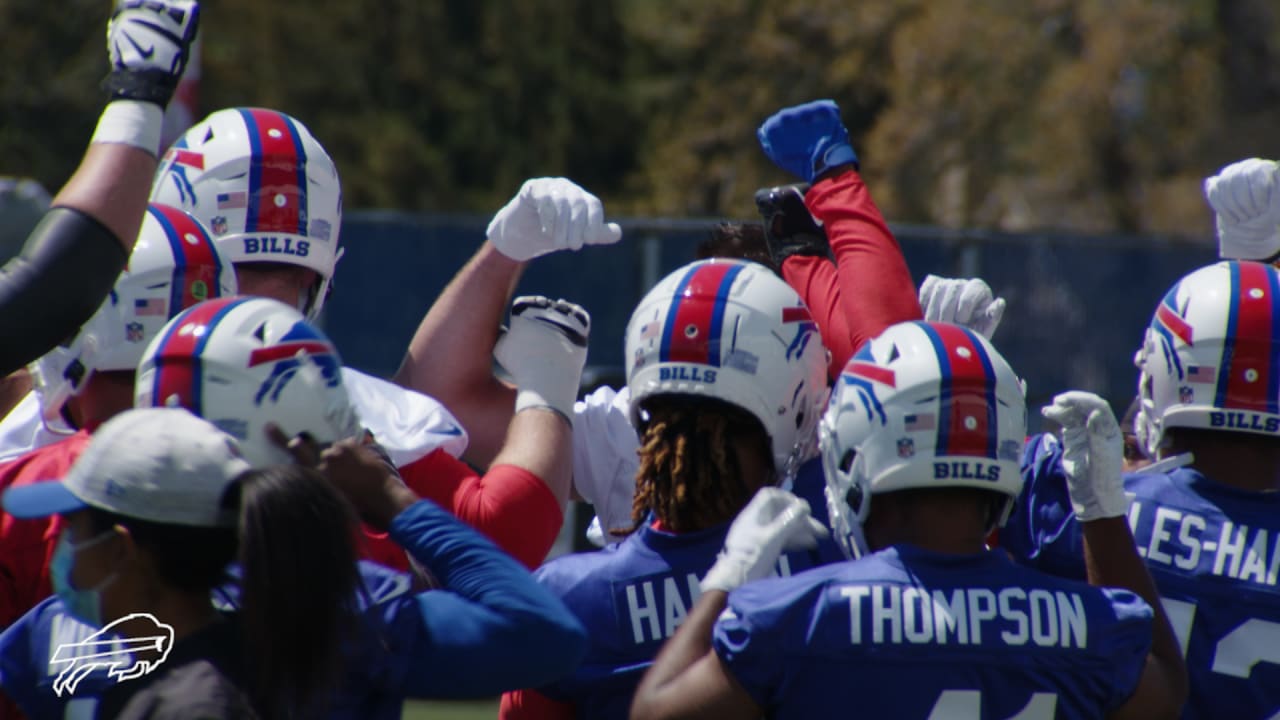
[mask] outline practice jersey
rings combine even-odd
[[[1187,661],[1191,694],[1184,711],[1184,718],[1271,718],[1280,712],[1280,511],[1280,494],[1241,490],[1210,480],[1192,468],[1180,468],[1167,472],[1139,472],[1125,476],[1125,489],[1131,497],[1128,519],[1137,547],[1160,591],[1163,604]],[[1062,446],[1051,434],[1031,439],[1025,451],[1023,466],[1027,483],[1007,526],[1001,531],[1000,544],[1018,561],[1067,577],[1084,577],[1083,536],[1073,514],[1061,463]]]
[[[67,435],[54,433],[47,429],[42,420],[38,399],[33,391],[29,391],[0,421],[0,463],[8,462],[21,456],[36,448],[51,444],[67,437]]]
[[[1056,578],[1015,564],[997,550],[966,556],[944,555],[901,544],[855,561],[825,566],[795,576],[749,583],[730,594],[727,607],[713,629],[713,646],[732,674],[770,718],[870,717],[907,719],[970,718],[986,720],[1097,719],[1124,702],[1136,689],[1151,643],[1152,609],[1135,594]]]
[[[433,398],[344,366],[342,370],[343,382],[363,425],[371,431],[398,468],[439,449],[455,457],[461,457],[468,444],[466,432],[448,410]],[[63,439],[68,435],[50,432],[42,423],[38,399],[32,390],[0,422],[0,463],[6,462],[36,449]]]
[[[331,699],[329,717],[357,720],[399,719],[405,698],[483,698],[528,682],[543,682],[571,668],[580,656],[583,638],[580,627],[562,605],[536,584],[515,562],[429,502],[420,502],[402,512],[392,524],[392,534],[444,583],[447,589],[413,593],[409,576],[363,561],[359,567],[367,592],[358,599],[360,626],[344,648],[343,680]],[[71,690],[58,695],[53,686],[65,669],[83,666],[85,650],[69,648],[58,658],[75,656],[74,662],[53,662],[59,646],[84,642],[99,630],[70,617],[56,596],[44,601],[0,635],[0,685],[32,720],[91,716],[103,688],[118,682],[99,664]],[[232,586],[215,593],[215,604],[225,611],[233,609],[238,589]],[[131,657],[126,654],[121,664],[130,668]]]
[[[48,568],[62,525],[58,516],[32,519],[19,519],[0,511],[0,628],[6,627],[52,591]],[[89,442],[90,434],[84,430],[70,436],[63,436],[60,441],[0,465],[0,493],[13,487],[60,479],[64,477]]]
[[[599,551],[560,557],[537,570],[534,577],[563,601],[587,629],[590,645],[587,657],[573,674],[538,690],[549,698],[575,704],[579,717],[625,719],[637,684],[665,640],[672,636],[700,596],[700,579],[709,570],[723,546],[728,524],[702,531],[676,534],[645,525],[621,542]],[[785,576],[814,566],[840,552],[832,547],[817,551],[790,553],[781,557],[776,572]]]

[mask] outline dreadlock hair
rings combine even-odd
[[[729,521],[744,507],[758,488],[748,485],[734,447],[734,440],[745,439],[748,447],[758,450],[768,478],[774,477],[770,438],[759,420],[741,408],[720,400],[686,395],[659,395],[642,401],[642,422],[636,492],[632,513],[633,526],[628,529],[612,529],[611,534],[621,536],[634,531],[645,521],[650,510],[672,532],[683,532],[704,529]]]
[[[778,267],[770,255],[765,235],[765,227],[760,223],[730,222],[719,222],[709,230],[707,237],[698,244],[695,250],[696,259],[700,260],[712,258],[739,258],[759,263],[778,273]]]

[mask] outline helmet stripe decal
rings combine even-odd
[[[1280,312],[1278,308],[1276,273],[1263,264],[1250,262],[1234,262],[1230,264],[1231,296],[1227,330],[1220,367],[1215,407],[1274,413],[1280,412],[1277,408],[1280,378],[1277,369],[1277,329],[1280,325]]]
[[[675,291],[676,298],[668,311],[659,352],[659,362],[688,362],[720,367],[720,346],[725,310],[730,290],[743,265],[735,263],[707,263],[693,268],[682,278]]]
[[[934,347],[941,374],[939,393],[940,411],[936,445],[938,454],[998,458],[995,383],[995,375],[992,363],[983,345],[972,332],[959,326],[939,323],[933,324],[920,323],[920,327],[924,330]]]
[[[165,407],[168,398],[176,396],[178,405],[198,415],[203,415],[202,396],[201,353],[218,322],[235,306],[250,299],[243,297],[228,297],[201,304],[184,312],[180,320],[173,322],[159,344],[153,358],[156,367],[151,400],[152,406]]]
[[[204,229],[186,213],[179,210],[149,205],[148,211],[162,227],[169,242],[174,262],[167,313],[170,319],[181,311],[207,299],[220,296],[221,280],[221,265],[212,240]]]
[[[306,187],[305,168],[306,159],[298,133],[292,122],[280,113],[261,109],[238,109],[244,120],[254,161],[251,165],[248,190],[245,232],[276,232],[294,234],[305,234],[306,221],[305,202]]]

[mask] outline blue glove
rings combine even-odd
[[[850,163],[857,165],[857,157],[849,141],[849,135],[841,120],[838,106],[831,100],[819,100],[781,110],[767,119],[756,132],[765,154],[779,167],[811,183],[815,178],[831,168]]]

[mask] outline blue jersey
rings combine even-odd
[[[1190,467],[1166,472],[1141,472],[1125,476],[1126,492],[1132,496],[1128,519],[1139,551],[1158,586],[1164,606],[1186,658],[1191,688],[1184,718],[1269,718],[1280,710],[1280,508],[1280,494],[1245,491],[1214,482]],[[1061,445],[1050,435],[1029,441],[1023,463],[1027,483],[1014,514],[999,539],[1017,560],[1066,576],[1084,576],[1082,534],[1073,516],[1061,464]]]
[[[700,595],[699,579],[710,569],[722,547],[728,528],[727,524],[706,531],[675,534],[644,526],[621,542],[600,551],[564,556],[545,565],[534,573],[537,580],[560,598],[586,627],[590,643],[587,657],[573,674],[537,690],[550,698],[575,704],[579,717],[625,719],[638,682],[665,640],[672,636]],[[842,557],[829,541],[814,551],[783,555],[776,570],[782,576]]]
[[[367,594],[360,599],[360,630],[344,648],[344,682],[330,699],[330,718],[400,718],[405,697],[478,698],[553,678],[574,667],[586,642],[579,625],[519,564],[441,508],[423,500],[401,513],[392,524],[391,535],[450,589],[413,593],[410,576],[367,562],[359,563]],[[70,617],[56,596],[43,601],[0,635],[0,685],[32,720],[91,716],[99,694],[118,681],[99,666],[62,698],[54,690],[54,682],[68,664],[50,662],[60,644],[81,642],[98,630]],[[225,610],[234,605],[235,587],[216,593]]]
[[[713,647],[738,681],[771,718],[878,717],[918,720],[961,717],[988,720],[1056,718],[1099,718],[1125,701],[1135,690],[1149,651],[1152,613],[1149,606],[1132,592],[1097,588],[1015,565],[997,550],[969,556],[943,555],[900,544],[855,561],[826,566],[790,577],[749,583],[729,595],[729,606],[714,626]]]

